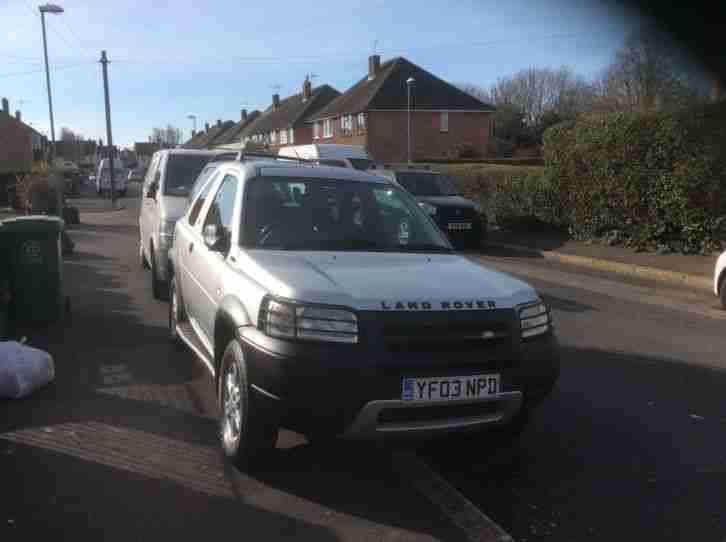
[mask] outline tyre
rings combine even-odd
[[[144,256],[143,245],[141,239],[139,239],[139,263],[141,268],[144,269],[149,269],[149,264],[147,259],[145,255]]]
[[[159,279],[156,261],[153,248],[151,246],[150,256],[151,286],[153,298],[159,300],[165,300],[167,292],[164,287],[164,283]]]
[[[719,293],[720,301],[722,308],[726,309],[726,275],[724,275],[721,279],[719,285]]]
[[[234,338],[228,344],[222,356],[219,384],[220,411],[219,432],[222,448],[226,457],[241,470],[249,470],[269,459],[276,444],[278,427],[266,413],[255,408],[247,375],[243,352],[239,342]]]
[[[186,315],[184,311],[184,306],[181,298],[179,294],[175,277],[171,278],[169,290],[169,316],[168,318],[169,334],[170,339],[175,346],[179,349],[183,348],[183,343],[177,332],[177,324],[186,321]]]

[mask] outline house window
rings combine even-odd
[[[365,118],[365,113],[361,112],[357,114],[357,129],[359,134],[361,133],[365,133],[366,129]]]
[[[340,118],[340,130],[342,135],[352,135],[352,115],[345,115]]]
[[[331,119],[326,119],[323,123],[323,137],[328,138],[332,137],[333,135],[333,123]]]
[[[294,130],[293,128],[289,128],[288,135],[288,141],[290,144],[294,144]]]
[[[320,137],[320,123],[316,121],[316,122],[313,123],[313,138],[315,139],[319,139]]]
[[[440,131],[443,132],[449,132],[449,116],[448,111],[443,111],[441,112],[441,116]]]
[[[285,129],[280,132],[280,144],[287,144],[288,140],[288,131]]]

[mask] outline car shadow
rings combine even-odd
[[[726,527],[713,519],[722,516],[722,502],[726,496],[722,450],[726,447],[723,425],[726,415],[722,400],[726,371],[691,366],[683,362],[588,348],[563,347],[562,352],[562,377],[553,393],[536,412],[529,427],[515,444],[508,446],[490,445],[445,451],[439,449],[426,452],[429,463],[516,539],[601,540],[635,539],[642,540],[722,540]]]

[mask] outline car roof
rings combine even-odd
[[[247,178],[255,176],[294,177],[311,178],[317,178],[389,184],[388,180],[374,174],[353,169],[300,163],[287,163],[280,161],[263,159],[240,162],[222,162],[223,165],[234,164],[234,168]]]

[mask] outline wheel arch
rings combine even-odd
[[[220,366],[223,353],[226,346],[231,339],[240,338],[239,328],[252,324],[247,311],[239,300],[235,297],[231,296],[227,296],[222,301],[219,306],[215,319],[214,330],[214,366],[217,383],[219,380]]]

